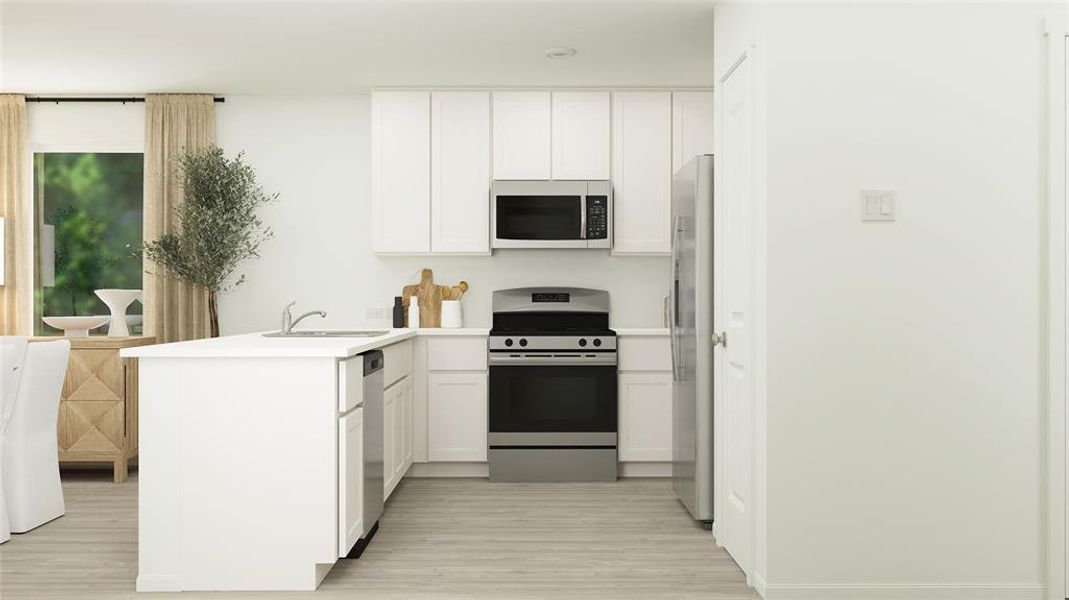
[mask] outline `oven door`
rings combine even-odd
[[[614,360],[612,365],[597,364],[491,365],[489,369],[489,427],[491,448],[531,447],[616,447],[617,417],[617,368]]]
[[[491,228],[493,235],[492,248],[586,248],[586,182],[526,181],[494,181],[492,188],[492,205]]]

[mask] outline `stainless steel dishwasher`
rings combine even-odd
[[[360,355],[363,360],[362,395],[363,419],[363,485],[362,520],[366,533],[355,543],[346,558],[359,558],[378,529],[378,521],[383,511],[384,499],[384,442],[383,435],[384,369],[384,356],[381,350],[373,350]]]

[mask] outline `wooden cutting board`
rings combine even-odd
[[[431,269],[425,268],[421,271],[421,283],[404,286],[402,292],[402,302],[405,327],[441,327],[441,308],[443,299],[459,300],[468,289],[468,283],[462,280],[459,285],[454,287],[438,285],[433,282],[433,273]],[[408,323],[408,309],[412,295],[416,296],[420,309],[420,322],[417,326]]]
[[[441,315],[442,287],[433,283],[433,271],[426,268],[421,271],[421,280],[419,284],[404,286],[402,293],[406,327],[440,327]],[[417,297],[420,310],[420,324],[408,324],[408,310],[410,299],[413,295]]]

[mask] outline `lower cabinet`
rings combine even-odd
[[[339,504],[338,525],[339,556],[344,558],[363,533],[362,515],[363,506],[363,408],[356,408],[339,419]]]
[[[384,390],[383,418],[384,462],[383,468],[384,478],[384,499],[389,497],[412,463],[413,433],[413,385],[411,376],[407,376]]]
[[[487,394],[488,378],[486,372],[430,372],[428,376],[427,386],[428,390],[428,459],[433,462],[485,462],[487,458],[488,406]]]
[[[672,372],[622,372],[618,374],[619,429],[619,461],[624,462],[663,462],[672,460]]]

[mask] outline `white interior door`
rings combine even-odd
[[[718,462],[720,490],[717,494],[717,539],[749,576],[753,558],[754,538],[752,499],[754,487],[753,382],[753,312],[754,296],[753,223],[752,218],[754,199],[753,171],[754,117],[751,66],[752,58],[746,55],[721,83],[717,110],[721,111],[721,132],[716,173],[719,201],[717,234],[722,243],[720,270],[721,285],[716,316],[718,330],[726,332],[727,344],[717,350],[717,370],[720,374],[716,432],[721,458]]]

